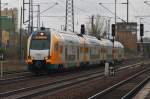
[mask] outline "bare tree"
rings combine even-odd
[[[87,24],[87,29],[89,33],[89,35],[97,37],[99,40],[102,36],[104,39],[107,35],[106,26],[107,25],[106,18],[102,17],[98,15],[95,17],[93,15],[91,19],[90,17],[90,24]]]

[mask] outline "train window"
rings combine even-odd
[[[49,40],[45,39],[43,40],[33,39],[31,42],[31,46],[30,47],[31,49],[40,50],[44,50],[49,49],[50,44]]]

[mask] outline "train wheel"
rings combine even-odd
[[[58,72],[63,72],[64,68],[63,69],[63,65],[60,64],[58,67]]]
[[[39,74],[38,70],[31,65],[29,65],[28,68],[29,71],[35,76],[39,75]]]

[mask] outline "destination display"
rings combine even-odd
[[[48,39],[48,35],[44,35],[44,33],[38,33],[38,34],[33,36],[33,39],[39,39],[43,40],[44,39]]]
[[[33,38],[35,39],[48,39],[48,36],[40,36],[38,35]]]

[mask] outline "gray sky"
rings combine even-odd
[[[75,6],[75,27],[76,31],[80,30],[79,29],[80,24],[83,24],[89,22],[89,20],[88,18],[92,15],[96,15],[98,14],[104,16],[114,17],[115,16],[98,4],[99,2],[106,3],[114,3],[115,0],[74,0]],[[145,16],[150,15],[150,6],[149,6],[145,4],[144,3],[145,0],[129,0],[129,21],[140,22],[138,17],[137,19],[135,16]],[[41,15],[42,16],[64,16],[65,14],[65,1],[67,0],[34,0],[35,3],[40,3],[41,5],[41,11],[42,11],[50,6],[51,6],[56,2],[58,2],[58,5],[57,5]],[[65,22],[64,18],[44,17],[42,17],[42,20],[45,26],[53,28],[60,29],[61,27],[62,24],[63,26]],[[126,20],[126,5],[117,4],[117,15],[123,19]],[[15,7],[20,8],[21,4],[22,4],[22,0],[2,0],[2,2],[8,2],[8,5],[3,7]],[[150,23],[150,17],[147,17],[141,20],[144,22],[145,26],[145,31],[149,31]],[[114,4],[104,4],[104,6],[111,10],[113,13],[114,11]],[[124,3],[128,0],[117,0],[118,3]],[[149,36],[150,37],[149,32],[145,33],[145,36]],[[114,18],[110,21],[113,23],[114,22]],[[121,20],[116,20],[119,21]],[[29,0],[25,0],[27,1]]]

